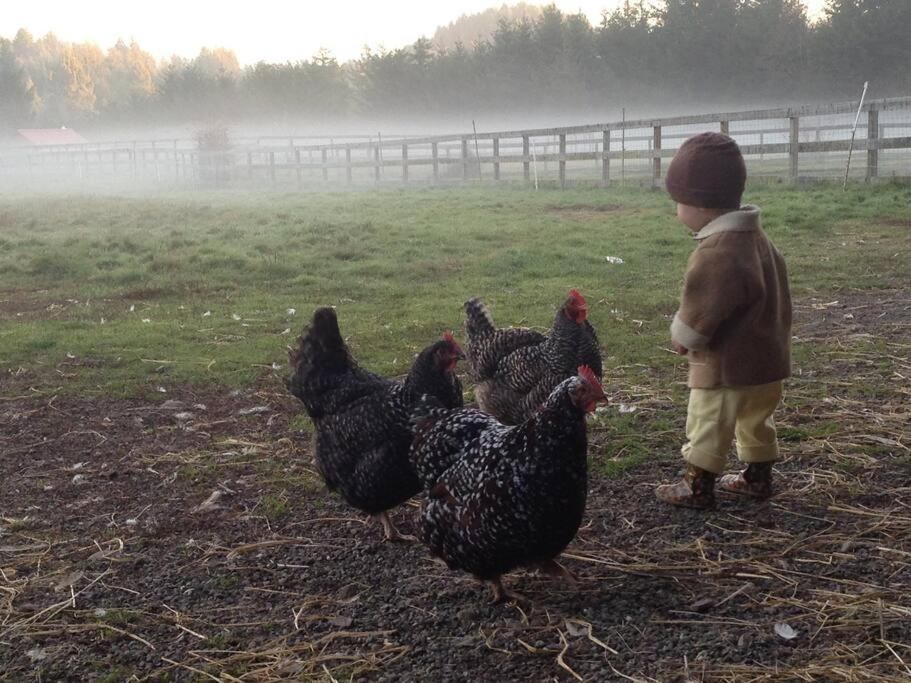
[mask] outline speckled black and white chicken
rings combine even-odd
[[[329,490],[338,491],[350,505],[379,519],[389,540],[402,539],[386,513],[420,491],[422,485],[408,459],[412,435],[409,419],[413,407],[423,395],[432,396],[449,409],[463,406],[461,383],[455,373],[457,360],[464,357],[458,344],[449,333],[420,352],[404,380],[391,381],[361,368],[353,358],[340,332],[335,309],[322,307],[314,313],[312,323],[299,338],[298,348],[289,351],[291,374],[286,383],[290,392],[301,400],[315,427],[314,450],[317,467]]]
[[[421,401],[413,413],[415,436],[410,458],[429,493],[420,513],[419,536],[434,556],[442,558],[450,568],[465,570],[491,585],[495,603],[514,596],[502,588],[501,575],[518,567],[534,567],[551,572],[566,572],[554,560],[578,532],[587,498],[587,431],[585,418],[605,396],[599,379],[585,366],[557,386],[539,409],[520,425],[507,427],[485,412],[475,409],[447,410],[431,397]]]
[[[559,383],[576,372],[578,366],[587,365],[600,377],[602,373],[602,363],[597,334],[587,318],[587,303],[580,293],[573,288],[557,313],[551,331],[546,335],[528,328],[496,328],[486,306],[477,297],[465,303],[466,316],[465,329],[467,341],[466,354],[471,377],[475,384],[475,395],[480,407],[506,424],[518,424],[531,415]]]

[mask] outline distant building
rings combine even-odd
[[[42,147],[83,144],[89,142],[84,137],[74,130],[64,127],[59,128],[27,129],[18,129],[18,135],[33,147]]]

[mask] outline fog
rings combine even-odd
[[[138,185],[168,183],[165,163],[175,185],[203,184],[202,156],[232,154],[225,182],[237,184],[239,165],[248,167],[247,180],[256,180],[267,164],[269,181],[290,175],[297,184],[306,184],[315,170],[317,180],[332,180],[346,151],[338,144],[351,143],[354,164],[370,165],[369,144],[432,135],[480,135],[481,143],[466,151],[443,144],[444,165],[452,162],[452,154],[491,157],[489,132],[558,127],[839,102],[858,99],[863,81],[870,81],[869,99],[911,94],[910,3],[896,1],[862,5],[856,0],[839,0],[814,22],[798,0],[708,4],[690,1],[625,4],[594,27],[586,16],[565,14],[554,8],[501,9],[463,18],[404,49],[366,51],[359,59],[339,63],[328,49],[301,63],[240,65],[230,47],[203,49],[196,58],[157,61],[136,44],[118,43],[105,51],[96,45],[63,43],[52,35],[37,38],[24,31],[0,41],[0,184],[48,187],[66,179],[84,187],[99,181]],[[19,129],[59,129],[65,127],[88,145],[54,145],[52,135],[27,142]],[[568,152],[598,153],[598,139],[569,137]],[[385,164],[410,152],[382,147],[379,180],[387,176]],[[549,154],[548,140],[534,140],[529,154]],[[411,157],[429,157],[431,150],[427,146],[410,149]],[[630,138],[646,139],[650,131],[630,131]],[[467,46],[459,37],[475,34],[479,38]],[[332,146],[325,161],[316,145]],[[301,165],[322,165],[296,172]]]

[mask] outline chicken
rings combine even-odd
[[[420,491],[421,484],[409,461],[409,448],[412,438],[409,417],[414,404],[425,394],[433,397],[446,407],[457,408],[463,405],[461,384],[455,373],[456,362],[465,356],[450,333],[419,352],[405,380],[391,381],[361,368],[351,355],[341,335],[334,308],[320,308],[314,314],[312,323],[299,338],[298,348],[289,351],[291,374],[286,383],[290,392],[301,400],[315,427],[314,450],[317,468],[330,491],[338,491],[350,505],[378,519],[382,524],[387,540],[403,539],[386,513]]]
[[[475,394],[480,408],[507,424],[517,424],[529,417],[559,383],[573,374],[580,365],[589,366],[599,378],[602,374],[602,364],[597,335],[587,319],[587,304],[581,294],[573,288],[555,317],[551,331],[547,336],[527,328],[497,329],[484,304],[478,299],[472,299],[465,303],[466,316],[467,358],[472,379],[476,383]]]
[[[411,420],[416,434],[411,450],[411,460],[429,494],[420,511],[419,537],[435,556],[444,560],[451,569],[462,569],[491,584],[494,602],[517,597],[502,588],[501,575],[515,568],[533,566],[551,573],[569,574],[554,561],[574,536],[582,520],[587,494],[587,432],[585,418],[605,397],[600,381],[590,368],[580,367],[577,374],[560,382],[536,413],[518,426],[507,426],[478,409],[447,410],[431,397],[418,403]]]

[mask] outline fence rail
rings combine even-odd
[[[101,142],[42,148],[0,148],[0,180],[66,178],[87,182],[97,179],[207,184],[270,183],[374,183],[437,184],[484,181],[501,182],[555,182],[563,187],[568,181],[660,183],[665,160],[673,156],[681,140],[709,127],[732,135],[739,143],[752,175],[796,181],[806,178],[842,175],[857,102],[824,105],[633,120],[555,128],[401,137],[340,136],[318,142],[309,141],[315,136],[237,138],[229,149],[199,150],[194,141],[181,139]],[[853,145],[858,154],[854,177],[871,180],[882,176],[911,179],[911,97],[872,100],[863,106],[864,117]]]

